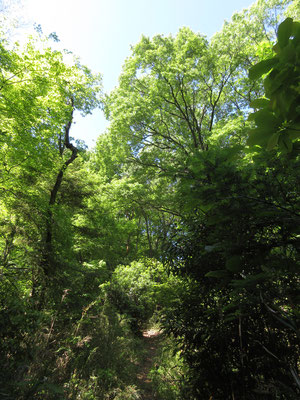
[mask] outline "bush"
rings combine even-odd
[[[121,314],[125,314],[131,321],[131,325],[134,332],[139,333],[145,324],[157,310],[169,307],[176,297],[176,292],[179,288],[179,279],[177,279],[171,274],[169,275],[162,264],[158,261],[153,259],[141,259],[143,260],[133,262],[129,265],[117,267],[112,276],[111,282],[107,290],[110,300],[116,307]]]

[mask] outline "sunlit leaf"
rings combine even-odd
[[[250,68],[249,73],[249,78],[253,80],[260,78],[263,74],[265,74],[271,70],[277,63],[278,62],[275,58],[271,58],[271,59],[264,60],[262,61]]]
[[[288,41],[292,33],[293,27],[293,19],[291,18],[287,18],[279,25],[278,30],[277,36],[278,38],[278,42],[281,48],[282,48],[288,44]]]

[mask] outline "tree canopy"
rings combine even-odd
[[[69,53],[54,50],[50,41],[56,36],[44,37],[41,32],[29,38],[26,45],[15,43],[2,31],[0,39],[0,345],[0,396],[4,399],[142,399],[143,393],[134,377],[141,362],[142,346],[141,332],[148,323],[158,324],[164,336],[162,352],[150,375],[156,384],[155,397],[166,400],[189,399],[297,399],[300,393],[299,368],[299,214],[300,42],[299,1],[259,0],[248,9],[236,14],[210,39],[183,26],[175,36],[142,37],[124,63],[118,86],[109,94],[103,95],[100,75],[94,73]],[[101,106],[110,122],[107,132],[99,136],[95,149],[88,151],[84,143],[71,138],[75,113],[88,114]]]

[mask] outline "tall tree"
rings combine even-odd
[[[274,398],[292,399],[298,394],[297,365],[296,357],[298,353],[295,303],[297,299],[294,277],[299,256],[297,249],[298,194],[298,158],[292,162],[265,152],[254,156],[246,146],[247,132],[252,123],[247,118],[256,98],[265,95],[263,80],[249,80],[248,71],[258,61],[272,57],[276,32],[280,33],[284,12],[293,9],[293,1],[258,1],[248,10],[237,14],[209,41],[185,28],[180,30],[176,38],[157,36],[152,39],[144,38],[133,48],[132,55],[125,63],[119,86],[113,91],[106,104],[108,116],[111,120],[108,137],[115,148],[120,148],[123,158],[113,161],[116,181],[125,182],[130,177],[144,186],[144,194],[159,181],[161,197],[142,197],[150,210],[161,209],[178,216],[167,232],[168,243],[165,253],[172,271],[186,277],[187,291],[180,298],[182,304],[166,314],[165,328],[175,335],[183,356],[190,368],[186,382],[185,398]],[[292,86],[295,100],[298,91]],[[133,197],[138,204],[139,198],[134,193]]]
[[[1,90],[0,94],[1,134],[2,147],[0,152],[1,172],[1,207],[3,211],[3,227],[4,233],[2,245],[7,249],[6,227],[17,224],[13,230],[15,235],[21,230],[21,236],[28,239],[27,243],[21,240],[25,248],[20,252],[15,240],[9,245],[11,262],[17,257],[21,257],[17,262],[22,267],[28,263],[34,266],[42,266],[47,273],[51,270],[50,259],[55,253],[52,228],[56,212],[58,212],[57,197],[65,171],[78,155],[78,150],[72,142],[70,131],[74,112],[81,112],[84,116],[100,105],[101,79],[75,59],[71,65],[65,64],[63,53],[52,50],[47,40],[40,38],[30,40],[23,50],[16,44],[14,48],[10,48],[3,37],[1,44]],[[23,251],[27,254],[34,254],[34,261],[22,256]],[[42,259],[38,260],[37,254],[43,254]],[[5,258],[8,260],[7,250]]]

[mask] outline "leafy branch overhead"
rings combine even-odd
[[[299,152],[300,148],[300,37],[300,22],[295,22],[292,18],[288,18],[279,25],[277,34],[278,40],[276,44],[273,48],[275,53],[273,57],[262,61],[252,67],[249,72],[250,79],[255,80],[266,74],[264,79],[265,97],[259,98],[250,103],[251,107],[258,110],[249,115],[249,120],[255,122],[256,127],[250,131],[248,142],[250,146],[257,145],[270,150],[278,146],[282,152]]]
[[[257,0],[251,7],[233,15],[211,39],[184,27],[174,36],[157,35],[152,38],[142,37],[126,60],[117,87],[103,99],[100,78],[74,58],[73,64],[65,62],[64,52],[54,51],[42,34],[24,45],[13,44],[0,32],[0,398],[22,400],[142,399],[187,400],[193,399],[288,400],[300,399],[299,364],[299,318],[300,206],[299,66],[300,24],[287,17],[300,18],[300,0]],[[87,115],[103,104],[110,124],[91,152],[72,139],[72,130],[78,114]],[[153,381],[153,397],[138,382],[146,351],[141,332],[150,327],[163,330],[162,348],[149,376]],[[252,106],[255,112],[247,119]]]

